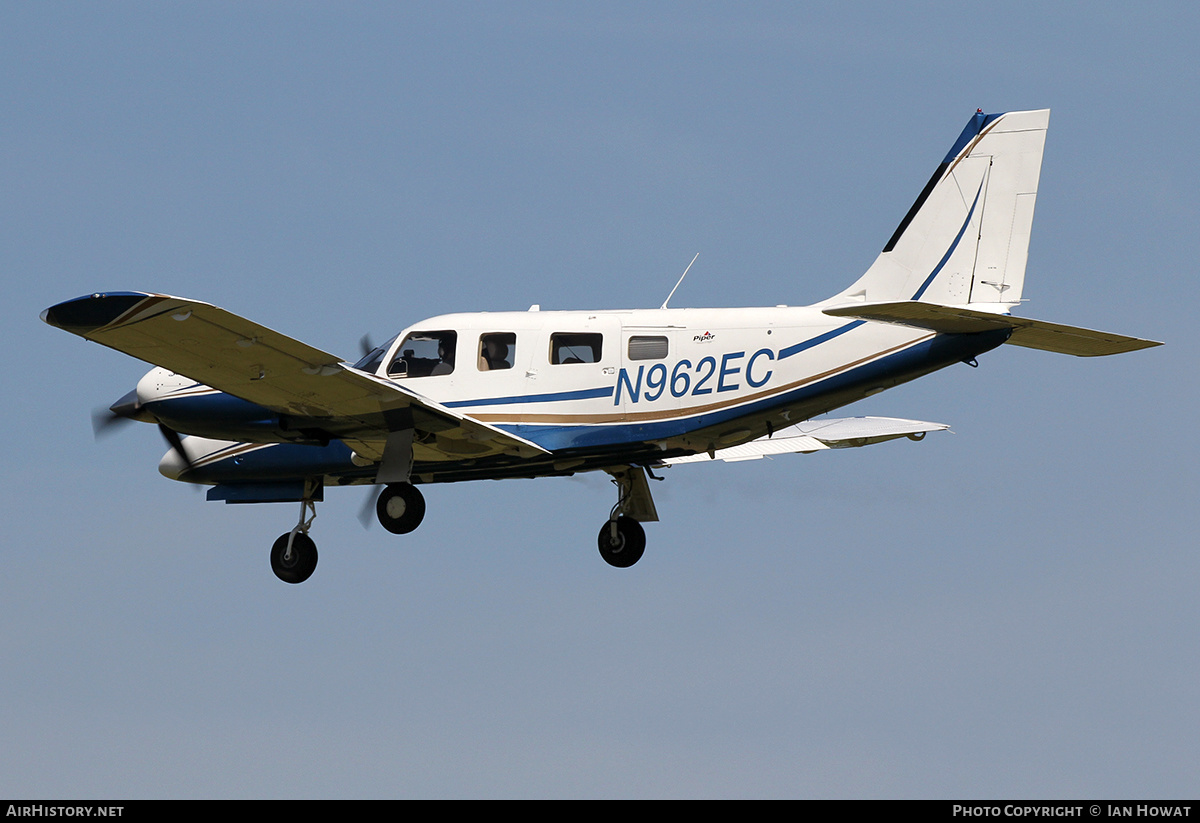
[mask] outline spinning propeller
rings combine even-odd
[[[158,428],[163,437],[174,452],[178,455],[185,467],[185,471],[189,471],[193,468],[193,464],[185,449],[183,447],[180,435],[160,422]]]
[[[379,497],[385,487],[381,485],[377,485],[372,487],[365,497],[363,504],[358,514],[358,518],[360,522],[365,529],[370,529],[376,520],[375,514],[378,503]]]
[[[364,529],[370,529],[375,520],[375,510],[384,486],[374,486],[368,493],[358,514],[358,518]],[[375,346],[369,334],[365,334],[360,338],[359,345],[362,359],[375,350]]]
[[[92,414],[92,421],[94,434],[97,439],[113,433],[119,428],[130,422],[147,419],[141,409],[135,389],[125,395],[106,409],[102,408],[95,409]]]
[[[169,428],[144,409],[138,399],[136,389],[129,392],[106,409],[100,408],[93,411],[92,420],[94,435],[96,439],[108,436],[127,424],[136,421],[156,423],[161,434],[171,449],[181,460],[187,470],[193,469],[193,464],[183,445],[179,433]]]

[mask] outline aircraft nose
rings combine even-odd
[[[136,389],[128,392],[110,406],[109,410],[117,417],[132,419],[138,419],[141,412],[141,406]]]

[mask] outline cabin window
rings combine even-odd
[[[479,370],[484,371],[511,369],[515,361],[515,333],[490,333],[481,335],[480,340],[478,366]]]
[[[628,342],[628,360],[656,360],[666,358],[668,353],[668,338],[664,336],[632,336]]]
[[[602,355],[602,333],[555,333],[551,335],[550,362],[555,365],[564,364],[591,363],[599,362]]]
[[[453,373],[457,333],[453,331],[412,332],[404,339],[387,370],[388,376],[394,378],[406,378],[442,375]]]

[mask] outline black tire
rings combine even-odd
[[[616,539],[612,534],[611,521],[605,523],[598,534],[598,548],[603,559],[612,566],[619,568],[627,568],[633,566],[643,555],[646,543],[644,530],[638,521],[622,515],[616,519]]]
[[[318,560],[318,554],[314,541],[303,533],[297,533],[293,541],[291,557],[285,558],[290,532],[282,535],[276,540],[271,549],[271,563],[272,569],[278,578],[287,583],[296,584],[304,582],[314,573]]]
[[[425,514],[426,506],[423,496],[419,490],[407,483],[396,483],[385,486],[376,503],[377,516],[383,528],[394,534],[406,534],[415,530],[421,523]]]

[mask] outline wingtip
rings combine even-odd
[[[119,291],[121,292],[94,293],[59,303],[44,310],[40,315],[41,319],[48,324],[73,333],[83,333],[106,325],[123,314],[138,303],[153,295],[142,292]]]

